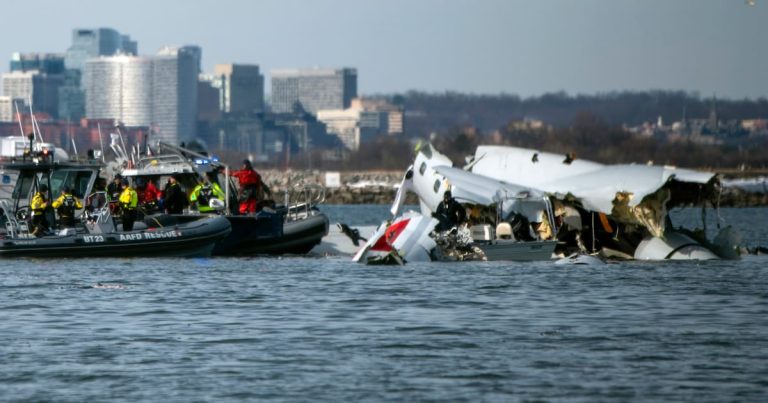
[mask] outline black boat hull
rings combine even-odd
[[[97,234],[81,233],[63,236],[46,236],[38,238],[11,238],[2,240],[0,244],[0,257],[37,257],[41,258],[74,257],[203,257],[210,256],[216,242],[226,237],[232,231],[229,223],[224,217],[209,217],[179,225],[138,231]]]
[[[255,215],[240,215],[224,216],[229,222],[232,229],[230,234],[216,243],[212,252],[213,256],[277,255],[286,254],[306,254],[315,246],[320,243],[323,237],[328,234],[329,222],[327,216],[319,212],[301,219],[283,222],[285,215],[281,212],[270,212],[262,211]],[[171,215],[179,222],[187,222],[200,216],[188,215]]]
[[[327,217],[321,212],[303,219],[282,223],[282,215],[264,217],[242,216],[229,216],[232,232],[228,237],[217,243],[213,251],[213,255],[228,256],[296,254],[306,254],[327,235],[329,222]]]

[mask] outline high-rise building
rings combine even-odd
[[[201,48],[196,46],[185,46],[181,47],[168,47],[161,49],[153,59],[152,97],[154,102],[153,117],[155,139],[175,144],[194,139],[196,134],[197,96],[198,77],[200,72]]]
[[[96,29],[74,29],[72,33],[72,44],[66,53],[65,62],[66,69],[72,69],[83,70],[86,60],[102,56],[110,56],[120,53],[128,55],[137,55],[138,46],[136,41],[131,41],[129,35],[122,35],[116,30],[109,28],[100,28]]]
[[[86,90],[86,117],[93,119],[116,119],[127,126],[150,126],[154,140],[163,141],[174,144],[195,139],[198,81],[201,49],[195,46],[186,46],[177,48],[167,47],[160,50],[157,55],[150,57],[139,57],[122,55],[88,60],[86,64],[83,80]]]
[[[281,69],[272,71],[272,110],[277,113],[288,113],[300,110],[316,114],[318,110],[329,109],[335,110],[348,108],[352,99],[357,96],[357,70],[352,68],[342,68],[338,69]]]
[[[63,83],[59,88],[59,97],[58,114],[60,119],[65,119],[75,121],[85,116],[85,91],[81,88],[82,80],[82,73],[80,70],[69,69],[65,70]]]
[[[3,74],[4,94],[23,103],[27,107],[31,99],[34,111],[46,113],[53,117],[59,117],[59,98],[58,94],[59,88],[64,83],[64,55],[52,53],[12,53],[10,64],[10,73]]]
[[[85,112],[88,119],[115,119],[127,126],[150,126],[152,122],[153,103],[152,92],[153,64],[151,58],[121,55],[88,60],[85,65],[83,80],[86,95]]]
[[[35,111],[47,113],[53,117],[58,117],[58,90],[63,82],[63,75],[59,74],[46,74],[36,70],[28,71],[14,71],[2,74],[3,91],[3,95],[8,96],[12,99],[22,102],[25,106],[29,106],[30,99]]]
[[[33,85],[34,76],[38,74],[36,70],[24,72],[16,71],[2,74],[3,90],[3,95],[10,97],[12,99],[21,101],[27,103],[32,99],[34,86]]]
[[[213,122],[221,120],[222,116],[222,112],[220,108],[220,80],[211,74],[200,74],[198,81],[198,96],[197,117],[198,121]]]
[[[7,96],[0,96],[0,122],[12,122],[14,119],[14,114],[13,101],[11,97]]]
[[[66,69],[63,85],[59,88],[59,117],[76,120],[84,116],[85,112],[85,91],[82,81],[84,67],[87,60],[104,56],[112,56],[117,54],[130,55],[138,55],[138,49],[137,42],[131,40],[129,35],[123,35],[111,28],[100,28],[96,29],[75,29],[72,33],[72,44],[68,49],[64,58],[64,65]]]
[[[21,53],[17,52],[12,54],[10,65],[10,71],[20,71],[22,72],[36,70],[42,73],[51,75],[60,74],[64,74],[65,66],[64,60],[65,58],[64,54],[54,53]]]
[[[221,112],[238,114],[249,113],[259,113],[264,111],[264,76],[260,73],[258,65],[231,64],[216,64],[214,71],[213,80],[214,86],[219,88],[220,94],[220,108]]]

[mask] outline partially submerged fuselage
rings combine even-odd
[[[421,261],[425,257],[435,260],[551,260],[556,243],[551,232],[551,204],[544,194],[533,189],[516,186],[452,167],[452,161],[428,144],[419,150],[412,166],[407,170],[396,196],[391,212],[396,219],[382,225],[356,257],[355,261],[365,261],[367,257],[381,257],[394,251],[408,262],[416,255]],[[467,221],[448,231],[437,230],[446,226],[433,217],[447,190],[452,191],[454,197],[468,212]],[[399,218],[406,192],[413,192],[418,196],[421,212],[408,212]],[[512,231],[508,221],[516,216],[521,224],[517,231]],[[401,226],[409,236],[404,237],[398,236]]]
[[[514,147],[482,146],[478,148],[468,170],[454,168],[448,158],[427,145],[418,152],[413,165],[406,172],[391,211],[396,218],[399,214],[407,192],[414,192],[419,198],[421,214],[430,218],[446,190],[452,190],[453,196],[467,208],[470,228],[475,237],[472,245],[503,244],[510,241],[500,239],[505,235],[517,242],[542,242],[562,255],[598,253],[609,258],[649,260],[735,258],[735,241],[739,238],[729,226],[711,243],[704,235],[705,231],[692,231],[672,226],[668,212],[672,208],[681,206],[704,205],[716,197],[719,183],[717,175],[672,167],[630,164],[606,165],[562,155]],[[387,230],[386,224],[378,233],[382,237]],[[431,244],[421,244],[420,249],[426,249]],[[378,242],[375,235],[369,243]],[[414,241],[424,237],[409,237]]]
[[[557,201],[556,214],[564,225],[557,230],[563,237],[572,231],[577,234],[585,249],[590,252],[600,251],[607,256],[648,260],[681,259],[709,259],[734,256],[728,251],[736,245],[713,245],[697,232],[676,229],[672,227],[668,212],[673,207],[702,205],[716,198],[720,179],[715,174],[664,166],[628,164],[606,165],[557,154],[522,148],[495,146],[479,146],[474,156],[472,172],[480,175],[526,186],[534,186],[550,195]]]

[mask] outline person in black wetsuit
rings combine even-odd
[[[164,192],[164,205],[166,213],[171,214],[182,214],[185,207],[188,205],[186,193],[181,189],[176,176],[171,176],[165,188]]]
[[[463,223],[466,218],[466,212],[463,206],[453,198],[450,190],[444,193],[443,201],[440,202],[436,210],[432,215],[435,218],[439,220],[439,224],[437,225],[436,230],[441,231],[446,231]]]

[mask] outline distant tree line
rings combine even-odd
[[[569,127],[559,128],[519,129],[517,125],[509,123],[490,133],[485,133],[473,126],[454,126],[421,138],[382,137],[363,145],[345,161],[336,163],[333,169],[404,169],[414,160],[414,145],[420,141],[430,141],[441,152],[449,156],[457,166],[464,165],[466,156],[473,154],[478,145],[486,144],[516,146],[563,154],[569,153],[579,158],[605,163],[647,163],[664,164],[703,169],[716,169],[744,167],[765,169],[768,165],[768,137],[760,138],[743,145],[717,145],[699,144],[692,141],[681,141],[669,142],[652,137],[643,137],[627,131],[622,127],[610,124],[595,115],[584,113],[577,116]]]
[[[517,146],[564,154],[571,153],[580,158],[606,163],[644,163],[669,164],[683,167],[712,169],[745,167],[768,168],[768,137],[749,138],[738,144],[709,145],[683,139],[672,142],[657,138],[638,136],[623,128],[654,121],[660,116],[667,124],[684,119],[706,119],[715,101],[718,115],[721,120],[768,118],[768,99],[738,100],[703,98],[697,94],[678,91],[651,91],[647,92],[618,92],[588,96],[584,95],[570,96],[562,92],[523,99],[514,95],[480,95],[453,93],[435,94],[416,92],[381,97],[404,107],[406,132],[401,136],[381,136],[361,145],[360,149],[337,161],[324,161],[318,156],[312,158],[313,168],[350,170],[383,169],[404,170],[413,160],[415,143],[429,140],[459,166],[463,165],[467,155],[473,154],[477,145],[488,144]],[[545,127],[533,128],[516,124],[525,119],[539,120],[545,122]],[[303,160],[297,159],[290,165],[299,168]]]
[[[509,121],[528,119],[540,120],[555,127],[568,127],[579,114],[587,113],[597,116],[609,125],[624,125],[635,126],[647,122],[655,122],[659,116],[666,122],[680,121],[684,117],[706,119],[714,102],[720,119],[743,119],[768,118],[768,99],[742,100],[717,99],[683,91],[658,91],[642,92],[615,92],[593,95],[579,95],[571,96],[563,92],[545,94],[537,97],[522,98],[516,95],[503,94],[497,95],[477,95],[452,92],[440,93],[411,92],[385,97],[396,103],[402,105],[406,112],[406,135],[421,137],[425,133],[438,132],[452,126],[472,126],[484,131],[491,131],[503,126]]]

